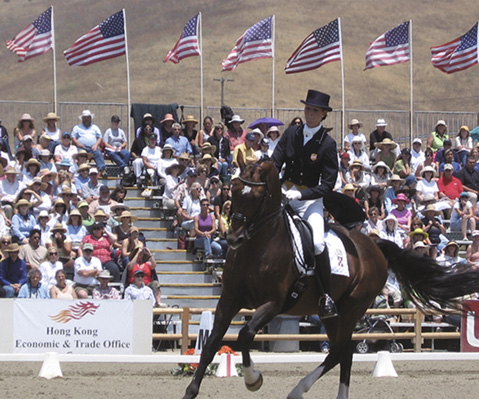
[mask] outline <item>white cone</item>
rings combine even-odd
[[[49,379],[59,377],[63,377],[57,352],[46,352],[44,361],[40,370],[38,377]]]
[[[378,351],[378,360],[373,371],[372,376],[375,377],[399,377],[393,365],[389,351]]]
[[[233,355],[224,353],[220,355],[220,362],[217,369],[216,374],[217,377],[229,377],[238,376],[236,369],[235,363],[233,359]]]

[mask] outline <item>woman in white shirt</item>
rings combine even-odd
[[[49,290],[56,284],[56,272],[63,269],[63,264],[59,260],[58,253],[58,249],[52,245],[47,252],[47,258],[44,262],[39,265],[39,269],[42,274],[42,279],[41,281],[42,285],[47,286]]]
[[[422,169],[421,174],[422,179],[417,183],[416,189],[416,193],[418,201],[422,203],[426,194],[433,194],[436,201],[440,198],[438,196],[439,190],[436,182],[434,179],[436,173],[435,169],[431,166],[427,166]]]

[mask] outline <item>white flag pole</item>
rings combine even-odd
[[[338,28],[340,48],[340,52],[341,74],[342,96],[342,118],[341,141],[341,149],[345,148],[344,147],[345,123],[346,125],[345,118],[346,118],[345,111],[345,93],[344,86],[345,88],[344,81],[345,81],[344,72],[343,56],[342,39],[341,28],[340,17],[338,17]]]
[[[409,42],[410,64],[410,129],[409,148],[412,148],[413,134],[414,113],[413,100],[413,62],[412,39],[412,20],[410,20],[409,23]]]
[[[272,106],[271,117],[274,117],[275,107],[275,15],[273,15],[272,22]]]
[[[127,111],[128,131],[128,135],[129,143],[132,144],[131,129],[131,121],[129,116],[130,112],[131,105],[130,82],[129,58],[128,51],[127,31],[126,26],[126,13],[124,8],[123,11],[124,26],[125,46],[126,65],[127,83]]]
[[[56,50],[55,39],[54,18],[54,9],[52,5],[51,7],[51,21],[52,37],[52,41],[53,73],[53,95],[54,111],[56,115],[57,113],[57,89],[56,68]]]
[[[200,119],[201,123],[202,123],[204,116],[204,79],[203,62],[202,39],[202,23],[201,12],[199,12],[198,21],[199,27],[198,25],[199,33],[199,39],[200,61]]]

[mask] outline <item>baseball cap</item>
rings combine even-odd
[[[99,192],[108,192],[110,191],[108,186],[104,185],[101,185],[99,189]]]
[[[194,169],[189,169],[187,173],[187,176],[190,177],[197,177],[197,173],[196,169],[192,168]]]
[[[93,251],[94,249],[93,245],[90,243],[86,243],[84,244],[83,245],[83,251],[88,250],[89,250]]]
[[[444,165],[444,171],[448,170],[452,170],[454,169],[452,164],[448,163]]]
[[[23,141],[33,141],[33,139],[31,135],[26,135],[23,137]]]
[[[149,135],[148,138],[149,140],[154,139],[156,140],[157,138],[157,136],[153,133]]]
[[[254,141],[255,139],[255,134],[250,132],[251,133],[246,134],[245,139],[248,141]]]
[[[413,144],[419,143],[417,144],[422,144],[422,140],[420,138],[416,138],[413,140]]]
[[[89,174],[98,174],[98,169],[96,168],[91,168]]]
[[[71,137],[71,136],[70,132],[66,131],[65,130],[62,134],[62,137],[66,137],[67,136]]]

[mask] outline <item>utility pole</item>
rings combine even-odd
[[[232,79],[222,78],[220,79],[214,79],[214,81],[218,81],[221,82],[221,106],[225,105],[224,102],[224,92],[225,82],[234,82],[234,80]]]

